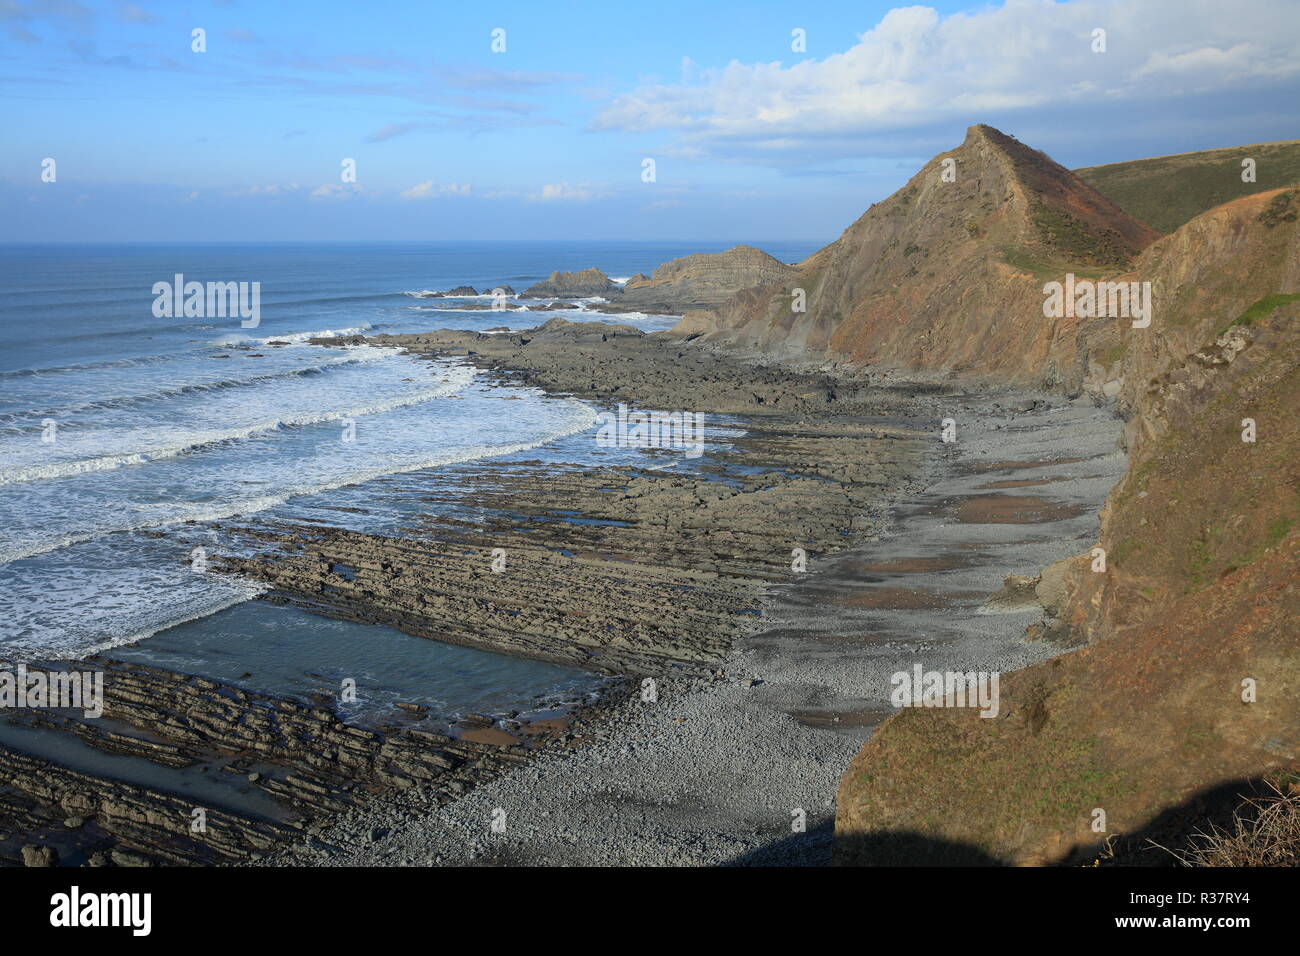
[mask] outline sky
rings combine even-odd
[[[896,190],[932,155],[960,144],[969,125],[987,122],[1072,167],[1216,147],[1300,138],[1300,0],[1010,0],[1004,3],[740,2],[337,2],[333,0],[0,0],[0,242],[515,239],[833,239],[870,205]]]

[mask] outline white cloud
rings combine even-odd
[[[237,196],[265,196],[288,195],[297,192],[301,187],[295,182],[284,184],[278,184],[256,185],[235,190],[233,194]]]
[[[661,130],[678,134],[674,149],[769,158],[833,140],[962,121],[964,125],[1009,112],[1093,107],[1239,89],[1248,84],[1295,82],[1300,75],[1300,23],[1293,0],[1253,0],[1248,4],[1225,4],[1216,0],[1072,0],[1008,0],[1004,5],[943,17],[930,7],[894,8],[845,51],[799,62],[740,63],[706,69],[684,61],[681,82],[644,85],[612,100],[593,120],[594,128],[647,132]],[[1092,52],[1093,29],[1106,29],[1107,52]],[[809,52],[816,53],[818,36],[809,34]],[[1195,110],[1190,96],[1184,109]]]
[[[603,196],[603,190],[589,183],[573,184],[566,182],[544,185],[539,193],[529,197],[535,201],[546,202],[566,201],[585,202]]]
[[[1226,50],[1210,46],[1179,53],[1155,50],[1137,72],[1137,76],[1155,76],[1161,74],[1173,74],[1187,76],[1210,73],[1227,74],[1239,76],[1261,71],[1267,73],[1270,69],[1263,51],[1253,44],[1242,42]]]
[[[437,198],[449,196],[466,196],[470,194],[471,188],[469,184],[436,184],[431,180],[419,183],[412,187],[401,192],[401,197],[405,199],[422,199]]]
[[[314,200],[325,199],[349,199],[364,192],[364,188],[356,184],[331,183],[319,186],[310,193],[310,198]]]

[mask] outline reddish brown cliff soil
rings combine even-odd
[[[1124,272],[1134,255],[1159,236],[1048,157],[985,125],[971,127],[962,146],[933,158],[902,190],[870,208],[835,242],[808,258],[794,277],[741,293],[707,316],[692,316],[679,332],[705,335],[707,340],[789,357],[829,353],[872,365],[951,370],[1000,379],[1078,388],[1086,375],[1085,354],[1110,348],[1116,323],[1043,318],[1043,282],[1062,279],[1067,271],[1094,276]],[[807,311],[798,311],[798,289],[804,290]]]
[[[1081,650],[1002,678],[1002,717],[986,720],[960,709],[903,710],[886,721],[842,778],[837,815],[837,856],[843,863],[928,862],[974,859],[1029,863],[1085,859],[1107,837],[1123,837],[1128,863],[1172,859],[1160,850],[1140,851],[1148,834],[1174,845],[1201,821],[1210,801],[1230,801],[1252,781],[1293,770],[1300,762],[1300,540],[1300,466],[1297,462],[1300,396],[1300,188],[1253,195],[1210,210],[1153,245],[1132,263],[1132,275],[1154,283],[1157,317],[1146,330],[1118,323],[1107,352],[1082,355],[1088,387],[1117,399],[1128,420],[1129,468],[1103,508],[1100,544],[1107,550],[1107,570],[1095,573],[1087,554],[1046,569],[1037,594],[1053,615],[1036,631]],[[1090,830],[1096,808],[1106,811],[1106,833]],[[1243,681],[1254,681],[1256,700],[1243,702]],[[1254,422],[1256,441],[1242,441],[1247,418]]]
[[[892,716],[864,747],[841,779],[836,822],[837,860],[843,864],[947,864],[970,858],[1020,863],[1084,862],[1101,852],[1103,837],[1090,829],[1096,808],[1106,811],[1106,836],[1150,831],[1168,846],[1200,822],[1198,799],[1219,787],[1291,765],[1300,749],[1300,637],[1295,630],[1297,541],[1293,534],[1259,560],[1197,592],[1163,604],[1159,613],[1123,635],[1003,677],[999,717],[985,720],[973,709],[905,709]],[[1242,679],[1257,680],[1260,695],[1255,703],[1242,702]],[[1160,850],[1151,850],[1149,862],[1174,862]]]

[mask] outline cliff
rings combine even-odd
[[[1254,783],[1300,764],[1300,545],[1296,531],[1300,515],[1300,430],[1293,415],[1300,396],[1300,188],[1241,198],[1198,216],[1136,257],[1130,275],[1153,283],[1157,319],[1145,330],[1118,323],[1107,353],[1084,355],[1091,386],[1113,397],[1125,415],[1129,468],[1102,509],[1100,544],[1107,554],[1105,571],[1095,571],[1088,553],[1045,570],[1037,586],[1048,615],[1033,635],[1081,647],[1078,651],[1002,678],[1002,717],[986,721],[958,709],[907,709],[894,714],[871,738],[842,778],[837,814],[837,855],[842,863],[942,862],[964,847],[1012,863],[1078,862],[1100,853],[1104,840],[1118,838],[1125,862],[1151,861],[1147,837],[1174,846],[1218,804],[1239,799]],[[1090,829],[1098,808],[1106,812],[1105,832]]]
[[[1067,271],[1094,279],[1124,272],[1137,254],[1159,236],[1052,159],[987,126],[973,126],[960,147],[935,157],[898,192],[867,210],[837,241],[812,255],[792,277],[738,295],[707,315],[693,317],[676,330],[718,345],[742,348],[777,357],[835,356],[874,366],[957,371],[979,376],[1079,390],[1087,374],[1087,355],[1103,353],[1112,345],[1116,322],[1043,317],[1043,282],[1063,279]]]
[[[651,277],[633,276],[625,285],[619,303],[622,308],[673,314],[716,307],[743,289],[786,280],[797,273],[797,269],[753,247],[738,245],[721,253],[692,255],[672,260],[656,268]]]

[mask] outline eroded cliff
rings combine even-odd
[[[904,709],[884,723],[842,777],[837,814],[837,854],[843,863],[942,862],[970,850],[1012,863],[1081,862],[1117,838],[1125,861],[1152,861],[1148,837],[1176,846],[1215,804],[1236,800],[1258,781],[1292,770],[1300,759],[1300,545],[1295,534],[1300,513],[1300,431],[1293,415],[1300,395],[1300,228],[1300,189],[1290,188],[1239,199],[1200,215],[1135,258],[1130,275],[1152,283],[1157,317],[1146,329],[1116,322],[1113,342],[1084,356],[1091,386],[1114,399],[1127,417],[1128,470],[1103,507],[1099,546],[1106,552],[1103,568],[1090,552],[1045,570],[1037,589],[1051,612],[1033,635],[1081,647],[1078,651],[1002,678],[1002,716],[992,721],[955,708]],[[1105,830],[1094,830],[1097,810],[1105,811]]]

